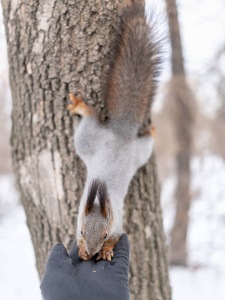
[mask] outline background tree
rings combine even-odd
[[[170,255],[170,260],[171,264],[180,265],[186,265],[187,254],[186,239],[188,224],[188,216],[190,204],[190,160],[192,148],[192,137],[193,115],[192,107],[193,105],[193,97],[187,83],[185,69],[183,60],[182,45],[181,41],[176,0],[166,0],[170,37],[172,52],[171,60],[172,68],[172,79],[170,83],[170,99],[173,112],[173,119],[176,138],[176,164],[177,184],[175,196],[176,200],[176,214],[171,236]]]
[[[225,161],[225,139],[220,137],[224,136],[225,126],[225,84],[224,86],[225,78],[225,73],[223,65],[223,61],[225,58],[225,45],[223,44],[216,52],[215,56],[210,63],[206,73],[204,77],[208,76],[209,73],[214,79],[214,83],[216,95],[216,99],[219,101],[219,106],[213,119],[208,121],[209,124],[211,124],[211,130],[210,135],[209,146],[212,152],[217,154],[221,156]]]
[[[115,27],[119,19],[117,14],[119,1],[76,0],[44,1],[22,1],[2,0],[4,18],[8,47],[8,55],[10,71],[10,82],[13,100],[11,145],[13,166],[22,203],[26,212],[27,222],[31,235],[35,251],[37,267],[40,277],[43,275],[45,264],[52,246],[60,240],[68,249],[73,243],[79,204],[85,180],[85,169],[83,164],[76,155],[73,144],[73,133],[78,121],[78,117],[71,117],[67,109],[69,93],[77,94],[80,92],[89,105],[95,106],[99,111],[103,112],[104,104],[102,98],[102,85],[108,66],[111,49],[113,45]],[[125,211],[125,231],[129,236],[131,249],[130,286],[132,299],[170,299],[170,288],[168,278],[166,252],[159,199],[159,191],[154,156],[149,163],[139,171],[133,180],[126,200]]]
[[[8,83],[6,78],[4,78],[5,71],[2,73],[0,77],[0,140],[6,142],[1,142],[0,145],[0,156],[2,160],[0,166],[0,175],[3,174],[8,174],[11,172],[10,155],[10,149],[8,141],[9,141],[10,134],[9,113],[6,100],[7,98],[8,87]]]

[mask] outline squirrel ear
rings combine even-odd
[[[104,218],[107,218],[108,216],[109,211],[108,211],[110,206],[110,200],[108,194],[107,187],[104,181],[99,183],[98,193],[98,197],[100,205],[100,209],[101,213]],[[108,203],[109,205],[107,205]]]
[[[89,189],[88,194],[87,200],[85,205],[85,209],[84,211],[85,215],[87,215],[92,211],[94,204],[95,199],[97,194],[99,184],[99,180],[93,180],[91,184]]]

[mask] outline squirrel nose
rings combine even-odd
[[[87,252],[89,256],[93,256],[97,253],[95,248],[93,247],[92,247],[88,249]]]

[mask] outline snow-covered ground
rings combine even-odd
[[[192,159],[192,187],[193,199],[190,212],[190,220],[188,236],[189,264],[189,268],[170,268],[170,277],[172,288],[173,300],[225,300],[225,200],[225,163],[220,157],[207,153],[201,157],[196,157]],[[18,198],[14,188],[13,180],[11,176],[2,176],[0,179],[0,210],[2,213],[0,219],[0,299],[15,300],[41,300],[38,275],[35,266],[35,262],[34,253],[23,209],[18,203]],[[173,193],[175,185],[175,181],[171,178],[165,182],[162,188],[162,202],[164,214],[165,228],[169,241],[169,233],[172,225],[174,213]]]
[[[0,299],[9,300],[42,300],[39,288],[39,279],[37,271],[35,267],[35,261],[34,252],[28,228],[26,222],[25,214],[22,206],[18,202],[18,197],[14,187],[14,184],[12,176],[2,176],[0,179],[0,253]]]
[[[204,300],[225,300],[225,202],[225,163],[220,157],[207,153],[202,156],[193,158],[191,163],[192,175],[191,189],[193,197],[190,212],[190,219],[187,239],[188,247],[188,268],[180,268],[174,267],[170,268],[170,278],[173,291],[173,299],[176,300]],[[175,211],[173,194],[176,183],[173,178],[169,178],[164,184],[162,188],[162,203],[164,215],[164,224],[167,237],[169,242],[169,234],[172,226]]]

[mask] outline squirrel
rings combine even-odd
[[[87,105],[83,100],[81,96],[69,95],[72,102],[68,107],[72,113],[83,116],[74,135],[74,143],[76,152],[86,165],[87,171],[87,177],[82,197],[80,202],[77,226],[77,244],[79,248],[79,255],[82,260],[89,260],[98,253],[97,259],[111,260],[113,256],[113,249],[123,233],[123,206],[128,187],[136,171],[146,163],[150,157],[153,150],[153,140],[154,130],[151,130],[140,136],[139,131],[150,109],[157,86],[157,78],[159,74],[160,57],[159,44],[154,35],[154,30],[146,18],[144,5],[138,1],[130,0],[121,10],[121,22],[117,34],[113,58],[105,85],[104,99],[108,118],[106,124],[102,124],[95,109]]]

